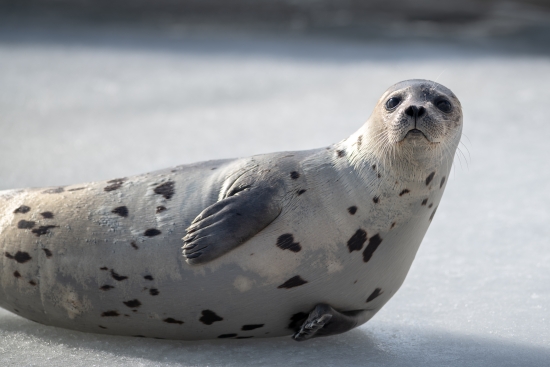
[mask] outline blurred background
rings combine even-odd
[[[547,18],[550,5],[547,0],[504,1],[500,0],[368,0],[237,0],[230,1],[214,0],[24,0],[2,0],[2,8],[5,13],[39,17],[62,17],[78,21],[139,22],[165,27],[176,25],[201,25],[236,26],[240,28],[261,27],[273,27],[300,30],[324,30],[330,32],[358,32],[362,35],[376,35],[394,33],[399,30],[414,28],[413,33],[422,33],[422,29],[438,27],[438,33],[458,33],[486,32],[492,34],[507,34],[528,28],[534,29]]]
[[[464,105],[464,134],[444,197],[403,287],[370,322],[346,334],[298,344],[286,338],[189,342],[141,339],[87,334],[42,326],[0,309],[0,366],[293,366],[546,366],[550,358],[550,195],[547,189],[550,178],[550,117],[550,2],[541,0],[511,1],[489,0],[364,0],[202,0],[0,0],[0,190],[24,187],[56,186],[126,176],[197,161],[324,146],[345,138],[361,126],[385,89],[400,80],[416,78],[433,79],[453,90]]]

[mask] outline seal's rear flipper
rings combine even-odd
[[[372,315],[369,310],[361,310],[340,312],[326,304],[318,304],[310,313],[308,317],[302,324],[299,330],[293,335],[293,339],[297,341],[303,341],[315,337],[328,336],[343,333],[352,329],[366,322]]]
[[[188,263],[192,265],[206,263],[222,255],[247,241],[272,222],[280,214],[281,206],[276,185],[269,187],[268,185],[256,187],[252,185],[245,185],[229,193],[229,196],[208,207],[199,214],[188,229],[184,238],[183,255]]]

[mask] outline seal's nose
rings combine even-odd
[[[417,118],[422,116],[424,115],[426,111],[424,107],[419,107],[412,105],[411,105],[404,111],[406,115]]]

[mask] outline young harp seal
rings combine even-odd
[[[452,92],[443,86],[427,80],[408,80],[390,87],[382,96],[368,121],[348,138],[329,147],[307,151],[266,154],[248,158],[202,162],[138,176],[88,184],[42,189],[0,191],[0,306],[36,322],[88,332],[176,339],[276,337],[291,334],[297,340],[342,333],[367,321],[391,298],[402,284],[441,199],[462,130],[461,104]]]

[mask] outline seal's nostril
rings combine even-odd
[[[418,108],[417,117],[420,117],[424,115],[426,111],[424,107],[420,107]]]
[[[413,117],[417,115],[418,113],[418,108],[415,106],[410,106],[404,111],[406,115]]]
[[[419,107],[412,105],[411,105],[404,111],[406,115],[417,118],[422,116],[426,113],[426,109],[423,107]]]

